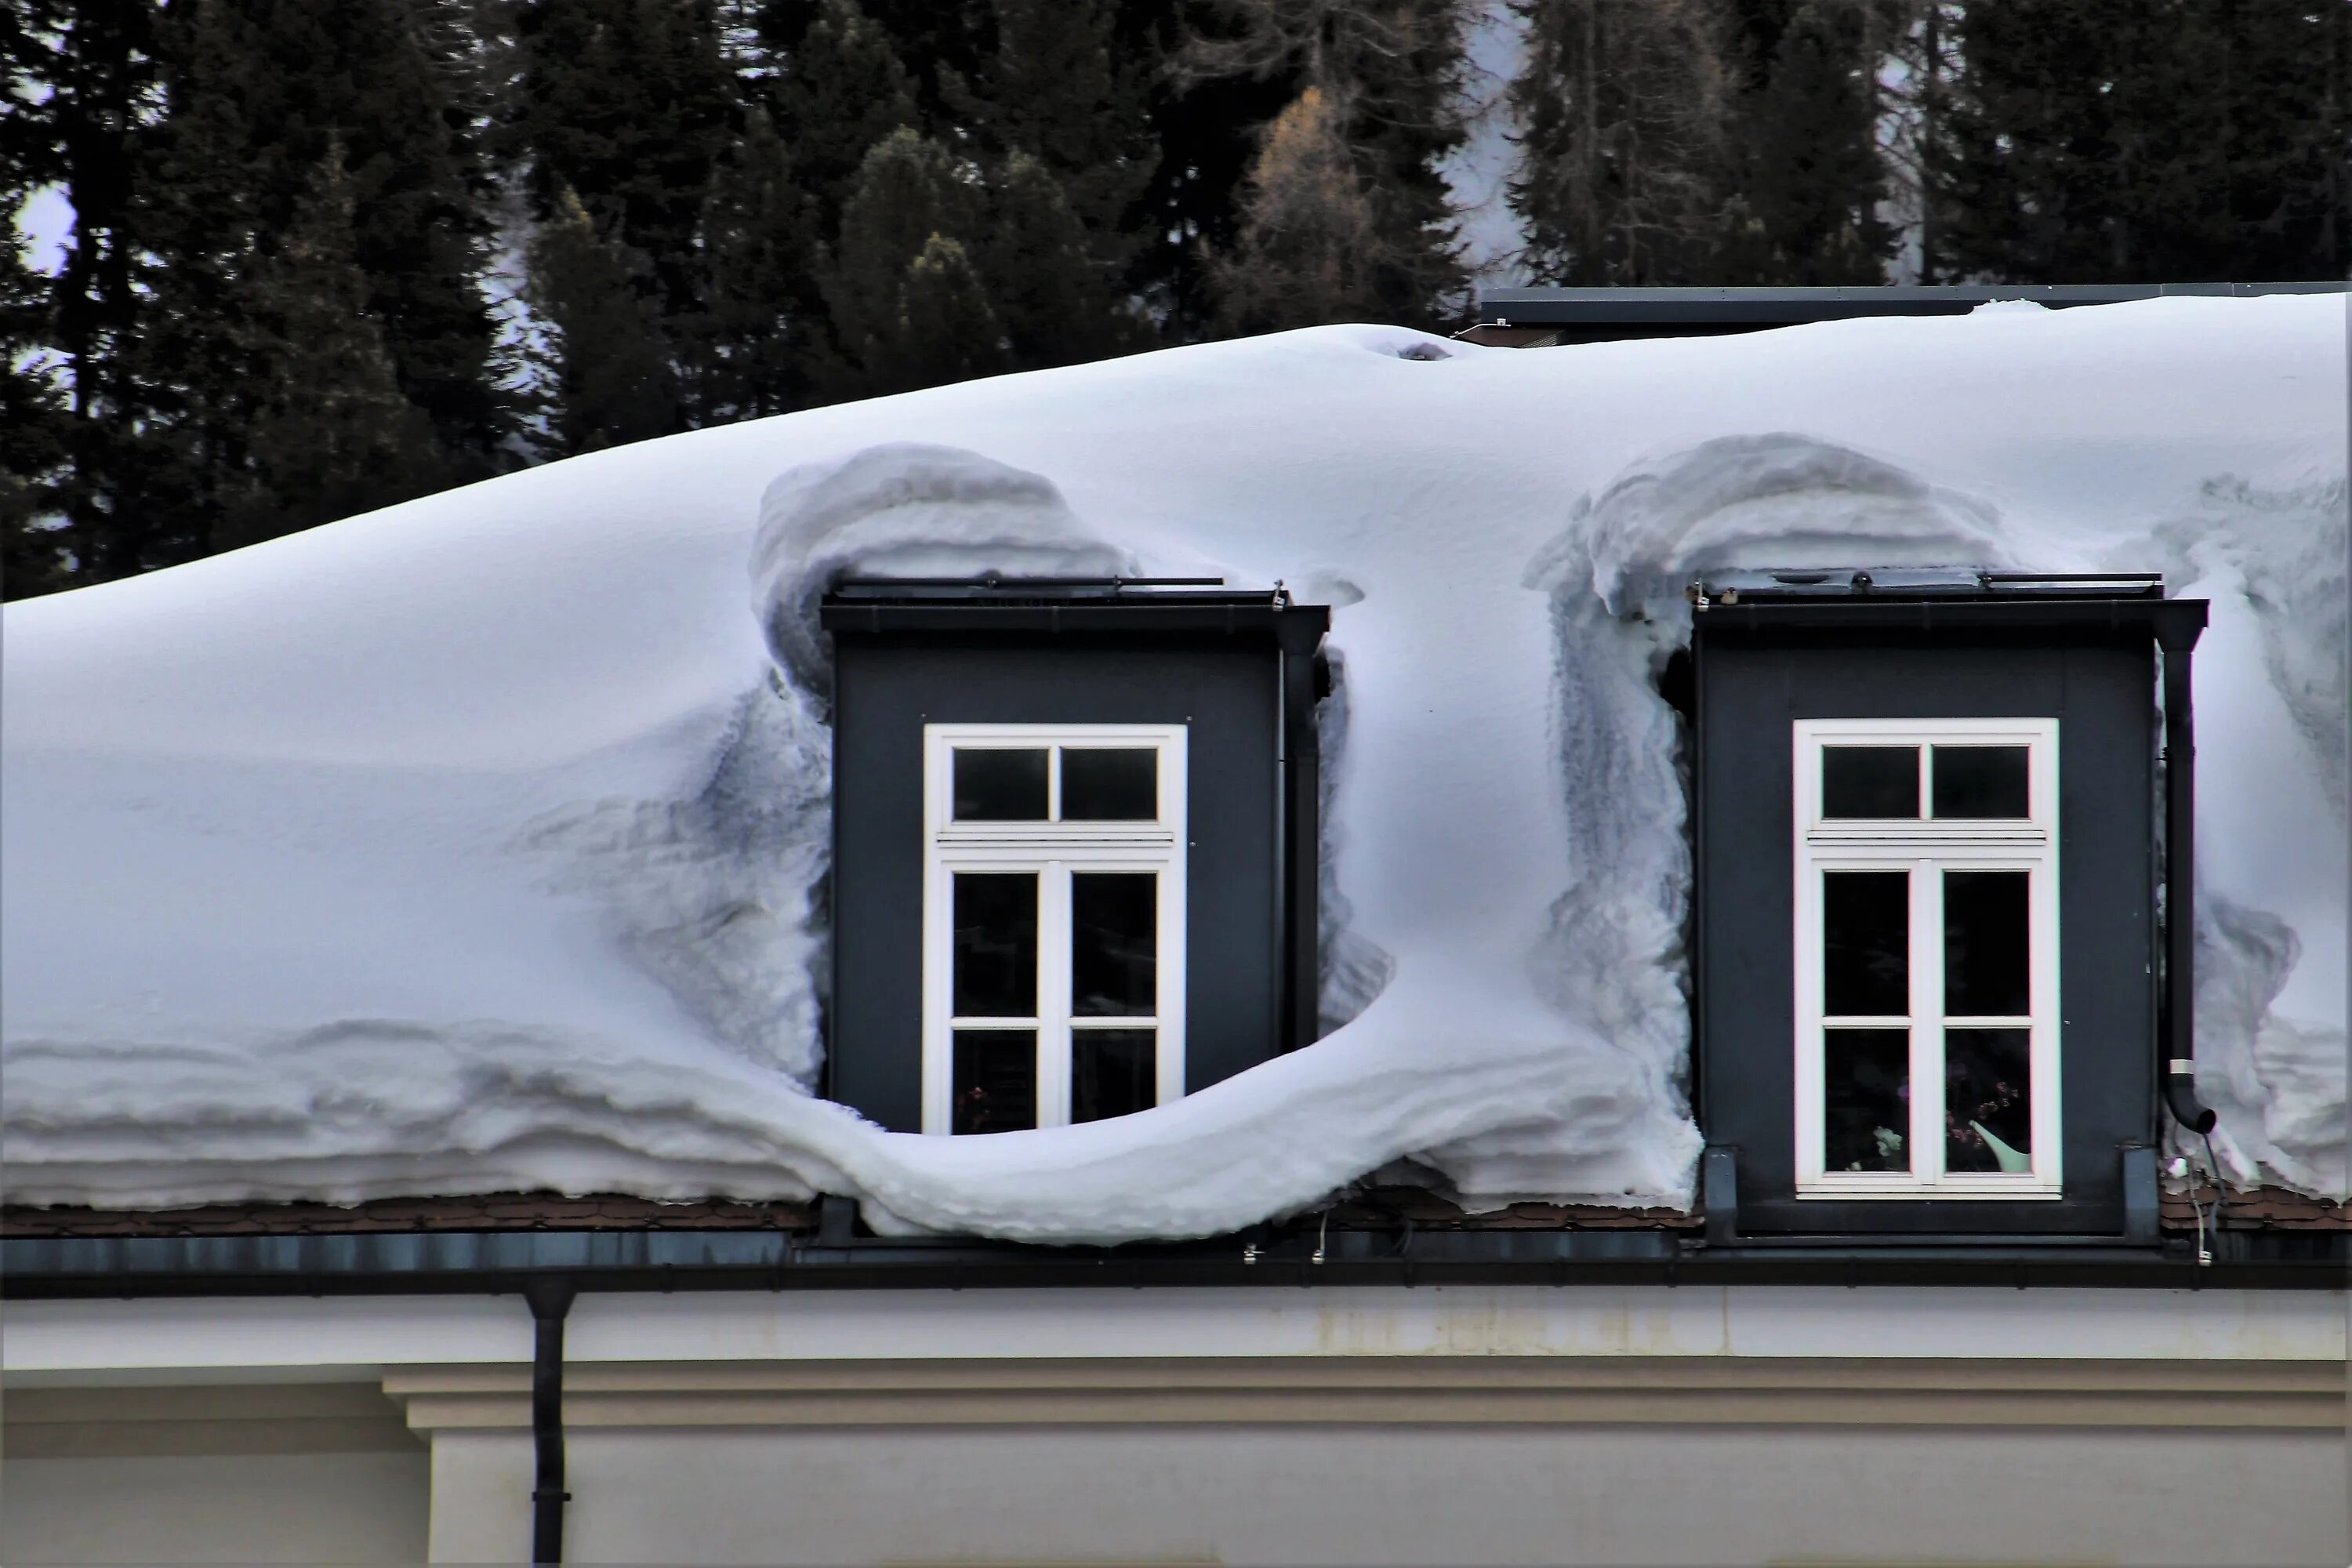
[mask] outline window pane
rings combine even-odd
[[[952,1110],[950,1131],[957,1134],[982,1133],[1027,1129],[1036,1127],[1036,1033],[1033,1030],[992,1030],[961,1029],[953,1031]]]
[[[2021,1028],[1948,1028],[1945,1031],[1947,1167],[1950,1172],[2031,1172],[2030,1029]]]
[[[2023,818],[2029,816],[2027,746],[1937,746],[1932,749],[1932,814],[1938,818]]]
[[[1822,813],[1826,818],[1916,818],[1919,815],[1918,770],[1919,749],[1916,746],[1823,746],[1822,750]]]
[[[966,1017],[1034,1017],[1036,1014],[1038,960],[1038,880],[1034,873],[959,873],[954,876],[952,1013]]]
[[[1076,1016],[1149,1016],[1156,1014],[1156,873],[1075,873],[1072,878],[1072,1014]]]
[[[1156,1030],[1126,1028],[1104,1029],[1086,1028],[1073,1030],[1072,1121],[1082,1122],[1125,1115],[1156,1104]]]
[[[1158,751],[1150,747],[1108,749],[1065,748],[1062,752],[1062,818],[1066,821],[1150,821],[1158,819]]]
[[[2030,1011],[2029,873],[2021,870],[1985,871],[1946,870],[1942,876],[1945,926],[1945,1013],[1951,1016],[2023,1016]]]
[[[956,748],[953,753],[952,817],[959,821],[1043,821],[1047,816],[1047,751],[1044,749]]]
[[[1908,1172],[1912,1166],[1906,1141],[1909,1123],[1909,1037],[1907,1029],[1830,1029],[1824,1031],[1825,1103],[1825,1171]]]
[[[1834,1016],[1899,1016],[1909,1015],[1908,959],[1909,874],[1906,871],[1829,872],[1823,875],[1824,1014]]]

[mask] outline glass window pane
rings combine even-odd
[[[1916,746],[1864,746],[1832,745],[1822,748],[1822,813],[1825,818],[1916,818],[1919,815],[1918,767],[1919,749]]]
[[[2030,1011],[2029,872],[2019,870],[1982,871],[1945,870],[1942,876],[1945,931],[1945,1013],[1951,1016],[2024,1016]]]
[[[1150,821],[1158,819],[1158,751],[1152,747],[1136,748],[1063,748],[1061,817],[1066,821]]]
[[[2023,818],[2029,816],[2028,748],[2023,746],[1939,746],[1934,747],[1931,762],[1933,816],[1940,819]]]
[[[1037,1014],[1038,937],[1038,879],[1034,873],[956,873],[953,879],[952,1013],[964,1017],[1034,1017]]]
[[[1156,873],[1075,873],[1072,877],[1072,1014],[1076,1016],[1149,1016],[1156,1014]]]
[[[1907,1172],[1912,1168],[1907,1142],[1909,1123],[1909,1035],[1907,1029],[1830,1029],[1824,1031],[1825,1115],[1825,1171]]]
[[[1047,751],[1044,749],[959,748],[953,752],[952,815],[957,821],[1043,821],[1047,816]]]
[[[2030,1030],[2025,1028],[1953,1028],[1945,1030],[1947,1168],[1950,1172],[2030,1173],[2032,1161],[2031,1120]]]
[[[985,1133],[1036,1127],[1036,1031],[961,1029],[953,1031],[952,1109],[950,1131],[957,1134]]]
[[[1129,1114],[1156,1105],[1156,1031],[1149,1028],[1083,1028],[1073,1030],[1072,1121],[1084,1122]]]
[[[1830,872],[1823,875],[1824,1014],[1832,1016],[1901,1016],[1909,1015],[1908,934],[1908,871]]]

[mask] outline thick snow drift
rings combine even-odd
[[[878,1222],[1032,1237],[1113,1239],[1216,1233],[1305,1204],[1402,1157],[1477,1203],[1525,1196],[1687,1204],[1698,1141],[1683,1094],[1689,1037],[1678,932],[1688,892],[1674,721],[1652,677],[1688,628],[1681,584],[1709,565],[1982,563],[2155,571],[2216,603],[2199,667],[2203,934],[2200,1080],[2238,1177],[2346,1190],[2345,316],[2340,299],[2179,300],[1536,352],[1466,349],[1391,329],[1335,328],[943,389],[662,440],[524,473],[139,580],[6,609],[0,1000],[7,1195],[17,1202],[130,1205],[557,1187],[668,1196],[855,1192]],[[830,744],[814,600],[836,574],[990,570],[1223,575],[1332,605],[1342,688],[1328,707],[1326,1039],[1172,1106],[1112,1122],[965,1141],[886,1134],[813,1096]]]

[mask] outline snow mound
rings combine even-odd
[[[1686,1205],[1700,1138],[1687,1111],[1686,855],[1675,723],[1654,679],[1689,632],[1682,584],[1707,567],[1948,563],[2158,570],[2216,604],[2200,657],[2200,1079],[2240,1178],[2345,1190],[2344,337],[2341,302],[2305,296],[1843,323],[1748,336],[1516,353],[1446,344],[1389,328],[1328,328],[824,409],[578,458],[128,583],[6,608],[0,866],[0,1066],[11,1201],[135,1205],[549,1188],[673,1197],[854,1193],[880,1226],[1101,1241],[1217,1233],[1307,1205],[1402,1158],[1475,1205],[1527,1197]],[[817,1098],[831,758],[816,600],[845,574],[1218,574],[1332,605],[1337,692],[1325,705],[1324,1040],[1170,1106],[1110,1122],[960,1141],[887,1133]]]

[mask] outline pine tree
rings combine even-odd
[[[1143,84],[1134,63],[1115,56],[1112,18],[1099,0],[990,0],[994,39],[972,81],[951,74],[943,89],[948,101],[990,156],[1000,162],[1013,153],[1025,153],[1061,187],[1067,206],[1081,226],[1097,259],[1107,268],[1121,265],[1133,247],[1129,221],[1152,163]]]
[[[797,171],[764,110],[752,110],[741,145],[714,176],[701,220],[709,274],[703,289],[707,313],[692,333],[700,353],[697,365],[696,405],[700,424],[760,416],[800,407],[810,395],[823,303],[815,273],[814,205],[797,179]]]
[[[1127,279],[1160,321],[1163,336],[1177,342],[1193,341],[1213,331],[1217,311],[1212,278],[1214,259],[1230,254],[1239,239],[1242,193],[1267,127],[1304,89],[1303,60],[1270,60],[1243,70],[1205,72],[1190,66],[1202,45],[1232,45],[1246,31],[1244,22],[1213,0],[1124,0],[1115,16],[1114,47],[1137,61],[1148,86],[1145,111],[1157,158],[1138,200],[1139,246],[1128,268]]]
[[[1876,59],[1867,12],[1874,0],[1804,0],[1779,35],[1765,81],[1742,105],[1740,142],[1750,151],[1743,184],[1746,208],[1755,216],[1755,237],[1769,256],[1761,281],[1786,286],[1882,283],[1895,236],[1876,212],[1885,194],[1885,171],[1877,142]],[[1731,281],[1723,258],[1714,265],[1717,281]]]
[[[559,189],[555,216],[541,226],[530,246],[529,292],[551,341],[541,349],[548,388],[546,423],[551,456],[571,456],[671,433],[682,427],[677,383],[645,266],[620,240],[602,234],[579,197]]]
[[[1365,268],[1372,308],[1358,313],[1413,324],[1438,324],[1459,310],[1467,284],[1442,163],[1465,138],[1460,86],[1470,10],[1461,0],[1226,0],[1240,26],[1229,39],[1196,39],[1189,68],[1197,74],[1264,74],[1295,69],[1316,99],[1308,109],[1305,93],[1275,124],[1289,120],[1294,138],[1312,128],[1316,142],[1343,148],[1371,216],[1375,241]],[[1250,238],[1250,226],[1267,212],[1260,152],[1235,254],[1218,272],[1229,290],[1248,254],[1265,253],[1264,241]],[[1330,319],[1328,307],[1302,299],[1273,316],[1273,297],[1260,289],[1244,315],[1271,326]],[[1241,318],[1230,297],[1221,312],[1228,321]]]
[[[1024,152],[1014,152],[1001,166],[990,195],[991,220],[976,258],[1007,343],[1008,363],[1014,368],[1030,369],[1086,362],[1139,347],[1148,340],[1149,324],[1114,288],[1115,273],[1104,264],[1090,235],[1066,197],[1061,184],[1040,160]]]
[[[681,321],[698,313],[702,268],[696,226],[713,167],[736,139],[740,105],[712,0],[527,0],[518,16],[520,106],[510,132],[541,220],[562,220],[562,192],[571,191],[600,234],[646,259],[662,321]]]
[[[404,393],[429,414],[456,478],[491,472],[509,425],[491,370],[496,332],[482,285],[489,257],[486,170],[476,128],[463,111],[456,57],[467,44],[427,25],[439,19],[432,0],[342,0],[322,6],[302,0],[199,0],[169,7],[173,33],[189,42],[173,58],[170,92],[184,105],[202,100],[230,164],[205,181],[233,180],[257,235],[281,235],[292,227],[331,139],[342,145],[352,195],[355,255]]]
[[[1372,269],[1381,237],[1370,194],[1340,131],[1341,112],[1312,86],[1270,126],[1243,198],[1244,221],[1236,246],[1214,273],[1224,324],[1232,331],[1246,332],[1324,321],[1377,319],[1382,304]]]
[[[972,379],[1008,369],[1001,325],[978,271],[961,241],[934,233],[906,268],[900,292],[900,315],[898,334],[887,345],[876,391],[907,390]]]
[[[775,119],[805,189],[814,200],[818,233],[835,235],[867,153],[894,132],[921,124],[909,79],[888,35],[851,0],[824,0],[820,11],[783,51],[775,100]]]
[[[215,551],[275,537],[429,491],[440,480],[430,421],[403,391],[380,323],[370,310],[368,279],[357,264],[352,192],[339,140],[331,138],[310,193],[274,256],[256,270],[253,291],[256,323],[267,338],[259,348],[271,371],[249,433],[250,468],[241,489],[224,509],[211,542]]]
[[[1709,0],[1647,0],[1633,5],[1608,0],[1513,0],[1527,26],[1527,65],[1509,92],[1521,129],[1521,169],[1508,194],[1528,233],[1528,262],[1538,279],[1574,286],[1678,284],[1700,281],[1727,233],[1725,206],[1735,57],[1724,13]]]
[[[889,135],[867,154],[856,188],[845,207],[838,245],[826,291],[841,361],[832,378],[835,392],[844,396],[879,395],[1008,368],[1002,331],[971,257],[982,215],[981,193],[945,149],[907,128]],[[959,335],[953,342],[938,341],[933,334],[950,323]]]
[[[2347,237],[2346,148],[2352,93],[2352,6],[2239,5],[2232,0],[2009,0],[1958,8],[1949,21],[1958,62],[1928,165],[1943,276],[2042,281],[2177,281],[2342,276],[2352,257]]]
[[[132,224],[137,167],[152,137],[147,123],[157,86],[156,7],[147,0],[26,0],[8,10],[1,37],[13,94],[9,136],[0,140],[12,212],[31,189],[60,185],[77,212],[59,270],[46,287],[18,261],[9,279],[9,467],[18,479],[9,503],[10,594],[105,581],[184,556],[171,542],[152,538],[156,458],[152,403],[131,371],[132,354],[151,315],[142,244]]]

